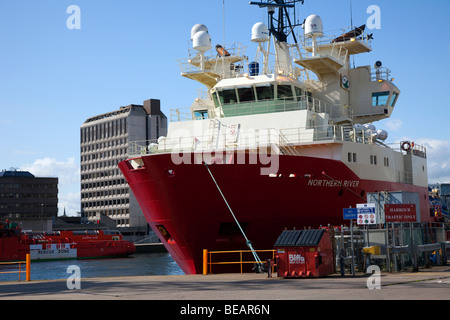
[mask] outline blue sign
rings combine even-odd
[[[356,208],[344,208],[343,211],[343,219],[347,220],[351,220],[352,219],[356,220],[358,215],[358,209]]]

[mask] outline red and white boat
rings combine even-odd
[[[340,35],[323,36],[322,19],[316,15],[309,16],[304,22],[304,35],[296,35],[293,45],[286,42],[293,27],[287,21],[299,21],[294,17],[287,19],[286,13],[291,14],[298,0],[274,1],[269,0],[258,4],[269,9],[270,29],[262,23],[254,24],[251,35],[256,48],[255,60],[249,63],[243,45],[223,45],[229,55],[218,55],[211,47],[211,39],[205,25],[195,25],[191,32],[192,48],[187,59],[181,61],[182,76],[198,81],[208,87],[206,96],[195,100],[185,114],[180,108],[173,112],[167,136],[154,141],[135,142],[130,158],[119,164],[150,225],[184,272],[190,274],[202,272],[202,250],[224,250],[247,249],[247,238],[255,249],[271,249],[282,230],[297,228],[344,224],[342,209],[368,202],[368,195],[374,193],[404,192],[416,205],[418,222],[434,221],[429,213],[426,149],[407,141],[393,145],[386,144],[387,132],[375,128],[372,122],[388,118],[394,110],[400,91],[391,79],[390,73],[378,60],[374,66],[351,67],[350,60],[351,55],[370,52],[372,39],[362,31],[355,38],[332,41]],[[378,220],[383,223],[382,212]]]
[[[59,231],[48,233],[22,233],[15,223],[0,223],[0,261],[22,261],[26,259],[26,254],[30,254],[31,261],[60,260],[121,257],[135,253],[135,247],[133,243],[123,240],[122,235],[117,231],[96,230],[70,231]]]

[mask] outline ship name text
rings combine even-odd
[[[345,187],[358,188],[359,186],[359,181],[357,180],[339,180],[319,179],[310,179],[307,184],[308,186],[319,187]]]

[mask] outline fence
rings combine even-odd
[[[212,274],[212,265],[222,265],[220,266],[228,265],[240,265],[240,273],[243,273],[244,264],[252,264],[259,263],[255,260],[244,260],[246,254],[249,255],[255,252],[264,254],[271,253],[271,257],[272,261],[275,260],[275,254],[276,250],[245,250],[223,251],[209,251],[206,249],[203,250],[203,275]],[[220,258],[226,261],[212,261],[212,255],[217,255],[222,257]],[[229,258],[229,254],[239,254],[239,259],[233,258]],[[263,258],[260,260],[265,261],[265,259]],[[224,258],[225,255],[228,258]]]
[[[21,279],[21,273],[26,273],[26,281],[30,281],[30,254],[26,254],[26,260],[24,261],[4,262],[0,262],[0,265],[14,265],[18,264],[19,266],[19,270],[17,271],[4,271],[0,272],[0,274],[4,274],[17,273],[19,274],[19,282]],[[23,271],[21,270],[22,264],[25,264],[26,268],[25,271]]]
[[[411,268],[415,272],[422,266],[428,266],[433,263],[437,265],[446,264],[446,250],[449,246],[445,241],[445,232],[443,223],[419,223],[398,222],[387,224],[386,228],[378,228],[354,229],[354,236],[353,240],[354,248],[354,252],[353,257],[350,248],[352,243],[347,231],[335,232],[336,264],[336,268],[339,269],[339,262],[343,263],[347,266],[351,266],[352,257],[354,263],[358,270],[365,270],[368,265],[372,264],[376,264],[390,272],[395,271],[399,271]]]

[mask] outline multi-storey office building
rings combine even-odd
[[[94,221],[98,218],[99,214],[103,214],[115,220],[118,227],[146,227],[147,223],[137,202],[117,165],[128,157],[129,144],[135,141],[153,140],[167,133],[167,118],[160,110],[160,101],[155,99],[145,100],[143,105],[130,105],[108,113],[89,118],[81,127],[80,145],[81,149],[81,206],[83,216],[89,220]]]
[[[36,177],[27,171],[4,170],[0,172],[0,218],[23,219],[50,219],[57,216],[58,210],[58,178]]]

